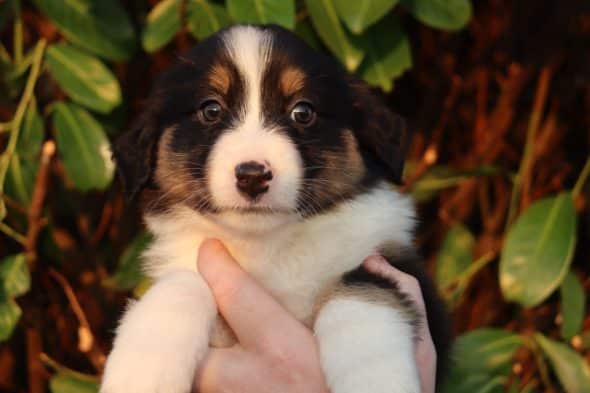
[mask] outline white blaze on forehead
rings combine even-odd
[[[270,33],[253,26],[239,26],[231,29],[226,32],[223,39],[230,57],[236,66],[244,81],[245,85],[245,97],[244,118],[241,120],[249,126],[253,126],[263,121],[262,116],[262,78],[267,64],[270,58],[272,49],[272,36]]]
[[[291,210],[295,208],[298,191],[303,171],[300,155],[295,145],[288,136],[275,126],[264,124],[262,91],[263,77],[272,55],[272,33],[253,26],[237,26],[224,33],[223,39],[228,55],[238,71],[244,84],[243,89],[244,103],[237,120],[216,140],[208,159],[208,182],[214,204],[223,208],[232,208],[247,207],[251,205],[236,189],[235,167],[243,162],[254,161],[267,165],[272,172],[273,178],[269,185],[269,190],[258,200],[257,205],[278,210]]]

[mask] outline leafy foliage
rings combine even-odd
[[[46,359],[46,366],[55,371],[47,382],[52,393],[95,392],[102,359],[100,345],[106,349],[124,296],[133,293],[137,298],[151,286],[140,267],[141,256],[152,237],[137,227],[135,216],[124,207],[122,195],[113,183],[114,169],[110,154],[110,139],[130,122],[154,75],[197,40],[202,40],[233,22],[274,23],[294,31],[316,49],[333,55],[346,69],[382,92],[389,102],[405,111],[418,130],[404,188],[419,202],[425,224],[419,236],[435,272],[436,283],[456,317],[459,333],[449,380],[443,385],[443,392],[534,392],[560,385],[568,393],[589,391],[589,321],[585,303],[588,286],[587,260],[574,262],[588,242],[582,236],[589,199],[584,187],[590,174],[588,152],[573,151],[559,138],[560,132],[581,145],[580,121],[571,123],[569,130],[558,128],[568,117],[558,112],[560,96],[552,99],[552,109],[543,108],[550,82],[546,75],[556,71],[566,55],[564,48],[540,70],[511,57],[498,41],[510,24],[499,15],[511,8],[501,2],[456,0],[165,0],[145,2],[78,0],[6,0],[0,3],[0,258],[0,342],[7,342],[0,352],[1,365],[11,350],[23,371],[35,350],[28,341],[26,351],[16,330],[42,332],[45,352],[56,353],[71,363],[85,357],[89,362],[78,362],[85,375]],[[13,389],[1,377],[19,372],[0,373],[0,388]],[[473,7],[497,11],[478,16]],[[475,14],[478,19],[471,29],[462,31]],[[522,97],[536,96],[532,110]],[[521,137],[529,112],[527,138]],[[531,90],[538,73],[537,92]],[[87,323],[78,313],[89,313]],[[576,63],[569,52],[568,65]]]
[[[568,271],[571,262],[576,236],[576,216],[572,198],[570,193],[563,193],[558,196],[544,199],[536,202],[521,216],[508,233],[500,264],[500,282],[504,296],[509,300],[516,301],[526,307],[530,307],[538,304],[547,298],[554,290],[558,288]]]

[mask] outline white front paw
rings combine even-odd
[[[187,393],[191,392],[196,366],[203,356],[196,359],[184,359],[177,353],[170,351],[163,351],[159,348],[140,348],[128,346],[115,348],[108,359],[100,388],[100,393]]]

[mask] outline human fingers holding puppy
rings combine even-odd
[[[211,349],[197,374],[195,385],[196,391],[202,393],[233,392],[247,393],[282,392],[308,392],[319,393],[328,392],[321,369],[317,347],[312,333],[302,324],[285,310],[248,275],[240,268],[220,242],[213,240],[205,241],[199,250],[198,268],[210,287],[215,297],[219,311],[235,333],[239,343],[231,348]]]
[[[313,332],[296,319],[257,284],[255,280],[240,268],[220,242],[211,239],[203,243],[199,253],[198,268],[210,287],[215,297],[219,311],[237,336],[238,344],[230,348],[211,349],[198,372],[195,381],[195,391],[202,393],[231,392],[249,393],[272,392],[328,392],[320,364],[318,348]],[[424,319],[423,339],[419,341],[416,353],[423,393],[434,392],[434,378],[436,367],[436,354]],[[365,262],[365,267],[373,272],[398,281],[402,291],[407,292],[417,304],[423,304],[419,286],[416,281],[404,280],[405,274],[393,268],[379,257],[370,257]]]

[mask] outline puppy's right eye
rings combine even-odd
[[[207,123],[212,123],[216,122],[220,118],[222,111],[222,107],[218,101],[211,100],[206,102],[201,106],[200,110],[200,114],[203,121]]]

